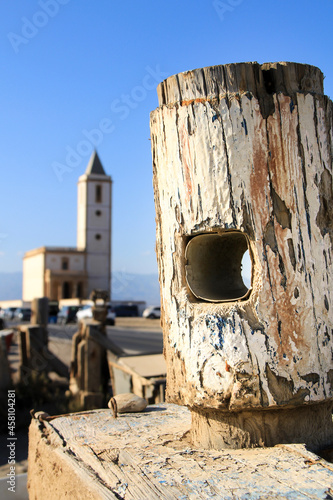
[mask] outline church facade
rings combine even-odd
[[[78,182],[77,247],[42,247],[26,252],[23,259],[23,301],[30,301],[37,297],[47,297],[51,300],[72,299],[87,299],[92,289],[102,289],[110,292],[111,262],[111,218],[112,196],[112,178],[106,174],[98,156],[95,151],[91,157],[84,175],[80,176]]]

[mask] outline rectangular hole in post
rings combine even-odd
[[[242,272],[242,265],[246,260],[250,262],[248,239],[246,235],[239,231],[226,231],[220,234],[214,233],[207,233],[198,235],[191,238],[187,243],[185,251],[185,269],[186,281],[195,298],[209,302],[221,302],[247,299],[251,290],[251,283],[244,284],[245,275]]]

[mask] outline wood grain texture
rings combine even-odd
[[[107,376],[105,371],[107,367],[106,349],[115,347],[115,352],[119,353],[123,351],[117,349],[115,345],[110,341],[106,337],[105,331],[102,323],[94,319],[85,319],[79,323],[79,330],[74,335],[72,341],[72,353],[69,388],[73,396],[77,397],[84,408],[88,409],[99,408],[103,403],[104,399],[103,389],[105,385]],[[103,310],[101,314],[105,314]]]
[[[233,411],[258,408],[282,408],[331,400],[333,396],[332,244],[333,236],[332,169],[332,103],[323,93],[322,74],[318,68],[291,63],[258,64],[246,63],[195,70],[172,77],[161,83],[159,89],[160,107],[150,114],[157,232],[156,248],[159,268],[165,353],[168,368],[167,391],[169,401],[196,407]],[[187,285],[185,250],[188,241],[196,235],[210,233],[221,234],[235,229],[248,235],[252,259],[252,289],[248,300],[212,304],[194,297]]]
[[[7,392],[12,386],[11,373],[8,358],[7,346],[6,345],[5,336],[0,335],[0,400],[4,405],[8,405],[8,396]],[[3,330],[2,333],[10,331],[8,330]]]
[[[253,499],[266,498],[328,499],[333,492],[333,465],[307,451],[303,445],[281,445],[271,448],[242,450],[208,451],[191,445],[188,440],[191,419],[189,409],[175,405],[161,404],[149,407],[141,414],[121,415],[116,419],[111,418],[111,411],[99,410],[57,418],[49,422],[32,421],[30,429],[28,482],[30,498],[47,498],[51,500],[92,498],[97,499],[115,498],[128,500],[159,499],[232,499],[249,498]]]
[[[159,84],[157,90],[159,102],[159,106],[179,104],[185,105],[195,101],[211,100],[223,98],[231,94],[238,94],[247,93],[259,100],[267,98],[267,93],[280,92],[291,95],[300,92],[311,92],[323,95],[323,73],[317,68],[306,64],[279,62],[281,63],[267,63],[260,65],[256,63],[241,63],[201,68],[171,76]]]

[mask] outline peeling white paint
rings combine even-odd
[[[276,406],[280,404],[266,375],[267,365],[278,383],[282,379],[292,387],[293,398],[301,388],[308,391],[307,402],[318,402],[333,397],[333,383],[328,375],[332,369],[333,331],[331,290],[332,284],[332,244],[329,233],[323,234],[318,221],[322,192],[320,181],[324,168],[332,173],[331,131],[332,103],[318,94],[295,92],[291,97],[280,92],[272,95],[273,111],[264,118],[259,96],[239,93],[211,99],[203,97],[198,87],[196,100],[160,106],[151,114],[151,126],[157,230],[157,252],[160,276],[166,354],[168,367],[168,392],[170,400],[192,406],[218,407],[228,398],[230,410],[245,407]],[[240,230],[248,235],[254,259],[251,297],[245,302],[213,304],[195,299],[186,285],[184,251],[186,239],[202,232],[223,231],[231,229]],[[312,373],[320,375],[320,382],[315,386],[300,377]]]

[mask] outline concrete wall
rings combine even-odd
[[[24,308],[30,308],[31,304],[31,302],[29,301],[18,300],[20,299],[16,300],[6,300],[0,301],[0,307],[1,309],[5,309],[9,307]]]
[[[87,205],[87,197],[86,182],[84,182],[84,176],[81,176],[78,183],[78,207],[77,230],[77,245],[78,249],[85,249],[86,245],[86,237]]]
[[[46,259],[45,268],[54,271],[58,271],[62,270],[62,259],[67,257],[68,261],[68,271],[84,271],[85,266],[84,259],[84,255],[75,254],[71,253],[63,253],[56,254],[54,253],[46,253]]]
[[[87,252],[86,259],[86,268],[88,275],[88,296],[94,288],[100,288],[110,290],[111,258],[111,199],[112,185],[110,176],[104,176],[93,174],[80,176],[78,186],[78,214],[77,243],[78,249],[83,249]],[[97,200],[96,189],[100,189],[100,196]]]
[[[45,270],[44,253],[37,253],[37,254],[24,258],[23,263],[23,288],[22,297],[24,301],[30,301],[37,297],[42,297],[45,295],[44,290],[44,272]]]
[[[109,290],[110,282],[110,262],[108,254],[87,254],[87,263],[88,283],[89,293],[94,289],[104,289]]]

